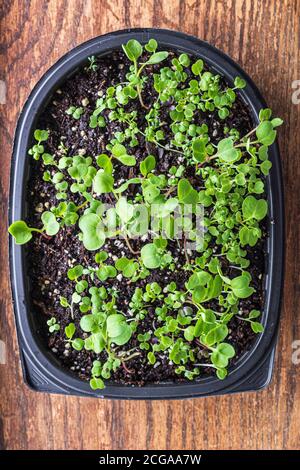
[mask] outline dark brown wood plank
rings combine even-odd
[[[50,65],[71,48],[85,40],[106,32],[127,27],[151,26],[178,29],[197,36],[214,44],[237,60],[252,77],[260,88],[274,112],[284,118],[285,124],[278,134],[283,162],[286,191],[286,224],[287,246],[286,275],[281,327],[273,382],[266,391],[231,396],[183,401],[136,402],[117,402],[39,394],[34,393],[23,385],[11,301],[8,275],[6,223],[1,223],[0,289],[0,339],[6,343],[7,360],[5,365],[0,365],[0,447],[10,449],[218,449],[277,449],[281,448],[292,449],[299,447],[300,391],[299,366],[292,364],[292,342],[300,338],[299,267],[300,258],[299,235],[300,167],[298,155],[300,144],[299,105],[292,105],[292,81],[300,79],[299,56],[299,30],[300,2],[296,0],[224,0],[180,0],[103,0],[99,2],[87,0],[7,0],[1,2],[0,11],[1,42],[0,47],[0,78],[7,86],[7,104],[0,104],[1,173],[0,178],[0,219],[5,222],[7,211],[10,162],[13,136],[18,115],[32,87]]]

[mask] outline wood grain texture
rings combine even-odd
[[[300,445],[300,365],[292,365],[292,342],[300,338],[300,247],[299,243],[300,193],[300,165],[299,160],[300,134],[299,105],[292,105],[292,81],[300,79],[299,58],[300,43],[299,32],[300,2],[296,0],[212,0],[179,1],[175,0],[2,0],[0,8],[1,33],[0,56],[0,80],[4,80],[7,86],[7,103],[0,106],[1,173],[0,178],[1,259],[0,268],[1,295],[0,338],[6,343],[7,355],[6,365],[0,365],[0,447],[10,449],[294,449]],[[18,115],[32,87],[50,65],[71,48],[90,38],[117,29],[142,26],[171,28],[193,34],[212,43],[233,57],[253,78],[276,114],[284,118],[285,124],[278,134],[283,162],[286,193],[286,226],[287,250],[285,287],[280,334],[273,381],[267,390],[261,392],[186,401],[129,402],[105,401],[33,393],[23,384],[9,286],[6,222],[12,141]]]

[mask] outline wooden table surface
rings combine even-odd
[[[0,365],[0,448],[15,449],[293,449],[300,446],[300,353],[298,365],[292,363],[293,348],[300,339],[300,249],[299,245],[300,171],[299,149],[300,145],[300,104],[292,104],[293,82],[300,80],[299,55],[299,32],[300,0],[225,0],[221,1],[133,0],[3,0],[1,4],[0,89],[1,159],[0,191],[1,244],[0,339],[6,344],[6,364]],[[210,42],[231,56],[250,74],[266,98],[269,105],[286,122],[279,132],[279,141],[283,163],[286,194],[286,232],[287,248],[285,285],[280,335],[276,357],[274,378],[270,386],[262,392],[184,401],[107,401],[34,393],[23,385],[9,285],[6,225],[12,141],[18,115],[31,89],[48,67],[71,48],[90,38],[113,30],[142,26],[175,29],[190,33]]]

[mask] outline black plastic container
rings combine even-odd
[[[265,302],[262,322],[265,327],[264,333],[258,336],[250,351],[244,354],[230,371],[227,378],[221,381],[214,377],[201,378],[194,382],[182,384],[163,382],[157,385],[151,384],[141,388],[137,387],[108,384],[104,390],[92,392],[88,383],[80,380],[69,371],[63,368],[53,354],[47,347],[39,332],[38,316],[31,305],[29,293],[29,282],[26,269],[26,248],[15,245],[10,239],[10,266],[15,315],[23,369],[24,380],[34,390],[57,393],[125,399],[149,399],[186,398],[237,392],[258,390],[268,385],[271,379],[280,311],[280,306],[283,276],[284,246],[284,220],[283,195],[280,158],[276,142],[270,149],[270,157],[273,167],[267,179],[267,193],[269,205],[269,237],[266,243],[268,256],[266,261],[265,292]],[[116,32],[95,38],[79,46],[64,56],[45,74],[34,88],[23,109],[18,122],[15,138],[11,174],[10,201],[9,216],[10,222],[26,217],[25,192],[29,169],[29,160],[27,153],[38,117],[49,101],[54,91],[86,61],[88,56],[106,55],[133,37],[144,44],[152,37],[156,39],[161,48],[167,47],[201,57],[215,71],[226,77],[230,84],[237,75],[246,80],[247,86],[240,92],[251,111],[254,121],[258,122],[258,113],[265,103],[255,85],[240,67],[226,55],[209,44],[194,37],[173,31],[156,29],[131,29]]]

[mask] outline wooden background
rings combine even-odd
[[[299,225],[300,191],[299,187],[300,165],[299,155],[300,141],[299,105],[292,104],[293,81],[300,79],[299,60],[299,30],[300,2],[296,0],[230,0],[226,1],[130,0],[2,0],[0,8],[1,24],[0,71],[1,89],[7,85],[6,104],[0,104],[1,119],[0,186],[1,253],[0,264],[1,300],[0,339],[6,343],[7,356],[5,365],[0,365],[0,447],[10,449],[261,449],[296,449],[300,443],[300,365],[292,364],[293,341],[300,340],[300,272]],[[50,65],[71,48],[88,39],[106,32],[123,28],[149,26],[176,29],[193,34],[212,43],[233,57],[252,76],[276,114],[285,119],[285,126],[279,130],[279,140],[283,162],[286,193],[286,225],[287,247],[286,275],[280,339],[278,344],[274,378],[270,387],[264,391],[233,396],[182,401],[133,402],[100,400],[37,394],[25,387],[22,380],[10,294],[7,255],[6,215],[7,211],[10,162],[13,136],[18,115],[32,87]]]

